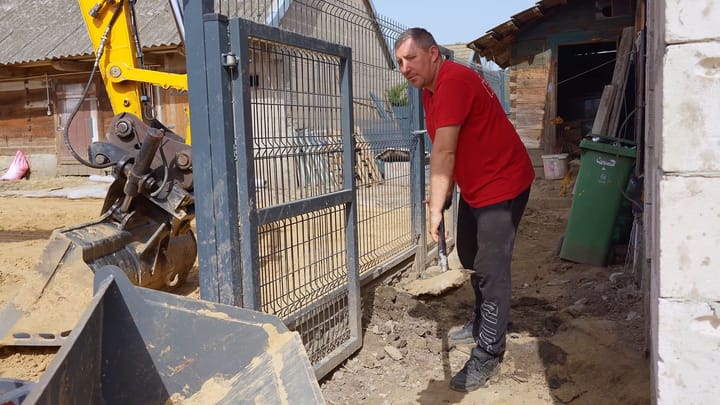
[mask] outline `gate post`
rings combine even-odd
[[[417,242],[417,247],[415,255],[414,266],[415,271],[423,271],[426,266],[427,254],[426,210],[423,201],[426,197],[425,154],[426,149],[425,142],[424,118],[420,98],[420,90],[414,88],[408,84],[408,100],[411,108],[410,119],[410,126],[413,137],[411,156],[411,195],[412,227],[414,234],[414,238]]]
[[[231,72],[222,65],[222,54],[228,52],[227,18],[213,13],[213,0],[194,1],[184,0],[186,43],[186,61],[188,77],[190,116],[192,132],[193,170],[197,229],[200,293],[201,299],[237,306],[242,306],[242,290],[239,254],[239,243],[237,189],[234,152],[230,84]]]
[[[231,49],[237,60],[236,70],[239,74],[232,82],[234,117],[234,126],[232,136],[236,141],[236,166],[230,169],[235,173],[244,174],[236,178],[239,193],[238,198],[239,210],[237,214],[240,236],[240,242],[238,251],[242,253],[240,260],[242,268],[242,288],[243,300],[242,305],[246,308],[261,311],[262,307],[260,281],[260,262],[258,248],[258,236],[259,228],[256,199],[256,184],[253,151],[253,129],[250,91],[247,76],[249,71],[249,63],[248,56],[250,50],[248,34],[238,18],[233,18],[230,27]]]

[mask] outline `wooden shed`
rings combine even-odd
[[[545,153],[576,152],[579,139],[593,131],[593,123],[600,107],[605,87],[613,82],[617,63],[625,63],[620,68],[628,68],[628,52],[618,52],[624,28],[636,26],[637,2],[633,0],[544,0],[517,14],[467,45],[476,52],[474,58],[484,57],[509,70],[510,94],[510,117],[528,148],[541,148]],[[635,104],[635,88],[632,69],[627,69],[630,73],[617,93],[619,99],[616,130],[602,135],[634,138],[634,120],[628,119]]]
[[[47,2],[34,0],[7,1],[0,16],[0,114],[0,169],[7,167],[8,158],[21,149],[29,159],[31,172],[36,175],[74,175],[103,174],[99,171],[83,166],[73,157],[66,145],[64,135],[70,114],[82,99],[82,104],[70,125],[69,142],[80,155],[85,155],[90,143],[104,138],[104,130],[114,114],[98,73],[92,82],[88,82],[94,59],[94,53],[76,0],[64,0],[54,3],[51,11],[47,9]],[[168,2],[145,2],[137,4],[139,20],[138,32],[143,44],[145,68],[184,74],[185,65],[181,45]],[[154,88],[151,94],[156,114],[161,120],[175,124],[174,130],[184,136],[187,120],[185,110],[188,96],[182,92]],[[86,86],[88,91],[83,100],[82,94]],[[171,21],[158,25],[156,21]]]

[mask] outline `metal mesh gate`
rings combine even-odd
[[[362,0],[297,0],[291,1],[263,0],[221,0],[214,2],[213,11],[220,14],[247,19],[265,25],[350,47],[353,55],[352,106],[354,118],[353,135],[355,139],[356,161],[357,202],[359,257],[361,280],[376,277],[397,263],[413,255],[424,236],[424,217],[421,204],[424,194],[423,180],[418,176],[423,169],[410,170],[411,165],[423,164],[420,160],[412,163],[411,158],[418,152],[420,157],[425,147],[419,142],[424,139],[412,135],[412,131],[422,128],[420,103],[413,91],[408,94],[406,82],[396,69],[392,49],[395,38],[406,28],[377,14]],[[273,85],[265,72],[256,70],[250,79],[260,97],[271,95],[267,87]],[[305,142],[308,148],[324,146],[317,142],[317,128],[294,128],[298,136],[295,142]],[[268,107],[252,111],[268,125],[275,125],[277,110]],[[314,108],[313,99],[298,99],[297,113]],[[322,171],[326,162],[304,161],[307,171]],[[300,78],[313,76],[319,72],[299,71]],[[392,97],[393,89],[400,89],[401,98]],[[332,166],[328,166],[329,172],[327,181],[333,182]],[[278,58],[291,55],[276,54]],[[322,113],[316,112],[319,120]]]
[[[410,90],[394,67],[392,43],[403,28],[368,14],[362,1],[257,1],[185,2],[185,23],[190,100],[202,298],[276,314],[301,335],[318,376],[324,375],[360,347],[359,281],[376,277],[417,252],[425,254],[424,188],[425,149],[422,136],[411,134],[422,126],[418,93]],[[398,89],[401,97],[391,96]]]
[[[208,107],[209,143],[194,132],[194,161],[208,161],[208,168],[195,169],[198,189],[210,184],[209,190],[196,190],[197,195],[213,195],[212,207],[198,199],[199,260],[212,263],[209,271],[201,269],[201,297],[231,303],[277,315],[302,336],[309,356],[319,375],[323,375],[360,346],[360,315],[354,167],[354,141],[352,130],[350,49],[237,18],[227,19],[219,15],[204,14],[203,18],[205,91],[201,99],[191,84],[191,111]],[[203,245],[208,238],[214,237],[214,243]],[[225,222],[217,223],[218,212]],[[190,117],[196,124],[197,113]]]

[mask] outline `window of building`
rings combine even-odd
[[[624,16],[628,16],[632,14],[632,0],[595,0],[596,18],[601,19]]]

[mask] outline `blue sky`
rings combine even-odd
[[[433,34],[439,44],[448,44],[460,42],[467,43],[484,35],[486,31],[508,20],[511,16],[536,4],[537,0],[420,0],[373,0],[376,11],[380,14],[408,27],[424,27]]]

